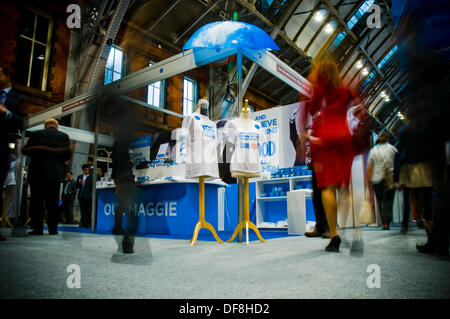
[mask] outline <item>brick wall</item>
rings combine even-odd
[[[51,58],[49,63],[48,82],[47,89],[45,92],[38,89],[30,88],[14,82],[12,84],[14,88],[28,98],[28,113],[33,114],[41,110],[61,102],[64,100],[66,70],[70,38],[70,31],[67,27],[65,21],[65,12],[64,7],[57,3],[43,2],[37,8],[52,16],[54,25],[53,30]],[[22,2],[10,2],[0,1],[0,44],[0,63],[11,68],[13,75],[16,65],[26,62],[16,60],[17,52],[17,40],[19,36],[19,31],[18,26],[21,16]]]

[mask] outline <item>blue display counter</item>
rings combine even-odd
[[[153,234],[183,236],[192,235],[199,216],[199,187],[198,182],[192,181],[177,182],[171,181],[137,185],[137,201],[132,205],[132,209],[137,216],[139,221],[138,234]],[[114,187],[99,187],[97,190],[97,222],[96,231],[103,233],[111,233],[113,229],[115,219],[114,214],[117,203],[117,197]],[[218,230],[220,215],[224,211],[220,209],[219,196],[219,189],[224,188],[226,184],[214,181],[205,183],[205,220]],[[232,231],[234,226],[225,219],[225,223],[221,223],[220,227],[225,231]],[[123,227],[126,227],[126,218],[123,218]]]

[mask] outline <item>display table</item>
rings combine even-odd
[[[160,181],[137,185],[136,202],[132,208],[139,221],[138,234],[154,234],[184,236],[191,236],[198,221],[199,215],[199,188],[198,181],[194,180],[179,180],[177,181]],[[117,203],[117,197],[114,186],[97,186],[97,225],[96,229],[98,232],[111,233],[114,226],[115,219],[114,214]],[[205,220],[217,229],[222,230],[218,225],[224,210],[220,208],[223,203],[222,199],[219,202],[219,191],[228,185],[220,181],[205,181]],[[123,218],[123,226],[126,222],[126,218]]]

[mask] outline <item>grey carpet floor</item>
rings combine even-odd
[[[359,257],[350,256],[348,247],[342,246],[340,253],[326,253],[323,248],[329,243],[326,239],[295,236],[268,240],[265,244],[253,240],[249,246],[237,243],[221,245],[215,242],[200,241],[192,248],[186,240],[136,238],[136,253],[131,256],[121,254],[114,236],[65,232],[55,236],[12,237],[6,228],[1,231],[8,239],[0,244],[0,298],[152,298],[209,299],[224,298],[253,299],[370,298],[450,298],[450,262],[436,257],[417,253],[415,249],[416,242],[423,242],[427,239],[423,230],[413,229],[406,235],[398,235],[398,229],[383,231],[377,229],[364,231],[365,252]],[[367,269],[372,264],[379,266],[380,288],[369,288],[367,284],[368,277],[374,274]],[[74,264],[79,267],[80,288],[69,288],[67,282],[73,279],[74,273],[67,267]],[[347,230],[345,236],[351,240],[353,230]]]

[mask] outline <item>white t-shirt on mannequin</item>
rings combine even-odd
[[[240,172],[252,174],[259,174],[261,171],[261,163],[259,155],[259,146],[264,140],[264,135],[259,122],[248,119],[237,118],[226,123],[224,129],[224,133],[226,134],[228,142],[234,144],[235,148],[230,161],[230,168],[231,172]]]
[[[215,178],[219,178],[217,154],[217,131],[216,124],[207,117],[198,113],[193,113],[183,119],[182,126],[184,132],[189,135],[186,138],[186,178],[193,178],[201,176],[209,176]]]

